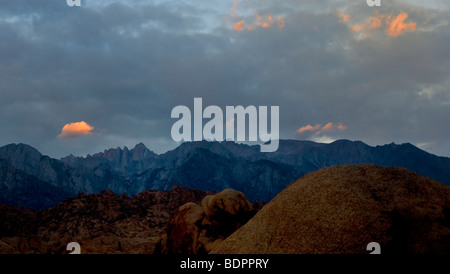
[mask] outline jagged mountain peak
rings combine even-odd
[[[134,148],[134,150],[144,150],[148,149],[142,142],[137,144],[136,144]]]
[[[80,167],[82,166],[90,168],[95,168],[100,166],[109,167],[113,170],[123,175],[127,175],[141,172],[149,168],[157,157],[157,154],[150,150],[142,143],[138,143],[134,148],[130,149],[127,146],[107,149],[102,152],[96,153],[92,155],[88,155],[85,157],[76,157],[70,156],[62,158],[61,161],[73,167]]]
[[[96,153],[92,155],[87,155],[86,158],[106,158],[110,160],[115,157],[121,157],[121,155],[125,153],[129,153],[133,155],[142,155],[143,157],[152,155],[156,155],[154,152],[149,149],[142,143],[137,143],[134,148],[130,149],[126,146],[125,145],[122,149],[121,147],[106,149],[102,152]],[[81,158],[83,157],[78,157]]]

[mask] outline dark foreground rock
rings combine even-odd
[[[163,192],[157,191],[145,191],[135,196],[115,195],[111,190],[104,191],[100,194],[80,194],[75,198],[70,198],[48,210],[35,211],[23,208],[4,205],[0,205],[0,254],[24,253],[57,254],[67,254],[66,247],[69,242],[75,241],[81,245],[82,253],[142,253],[152,253],[158,240],[162,235],[170,217],[179,206],[189,202],[200,202],[202,198],[211,193],[197,190],[189,190],[182,187],[175,187],[170,191]]]
[[[402,168],[391,168],[368,165],[349,166],[347,165],[327,168],[310,174],[294,182],[266,205],[246,224],[213,249],[211,253],[282,253],[317,253],[321,254],[338,253],[367,254],[366,247],[369,242],[378,242],[381,246],[381,252],[398,254],[411,253],[450,253],[450,187]]]
[[[201,205],[193,203],[188,203],[180,207],[171,218],[166,229],[166,234],[159,240],[154,253],[171,254],[204,254],[208,253],[232,233],[247,222],[256,212],[258,205],[254,206],[246,197],[242,192],[230,189],[226,189],[221,192],[214,195],[209,195],[202,199]]]

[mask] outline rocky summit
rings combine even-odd
[[[99,194],[85,194],[81,193],[75,198],[70,198],[50,209],[37,211],[6,205],[0,205],[0,254],[67,254],[66,247],[69,242],[79,242],[82,254],[147,253],[152,253],[159,237],[163,234],[169,218],[178,207],[189,202],[200,203],[204,196],[213,193],[196,190],[188,190],[183,187],[173,187],[172,191],[144,191],[137,195],[130,197],[115,194],[109,190],[104,191]]]
[[[291,254],[368,254],[367,245],[371,242],[376,242],[380,245],[382,254],[429,253],[450,253],[450,187],[402,168],[383,167],[372,165],[345,165],[326,168],[309,174],[294,182],[267,204],[247,223],[213,249],[211,253],[236,253],[253,254],[258,253]]]

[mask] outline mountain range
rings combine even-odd
[[[232,188],[242,192],[252,201],[269,201],[296,179],[310,172],[330,166],[346,164],[361,164],[368,163],[377,165],[402,167],[431,178],[450,186],[450,158],[436,156],[420,149],[411,144],[390,144],[379,146],[370,146],[359,141],[339,140],[329,144],[295,140],[280,140],[279,150],[271,153],[261,153],[257,145],[249,146],[228,141],[222,142],[191,142],[183,143],[175,149],[162,154],[157,154],[148,149],[144,144],[138,144],[133,149],[123,148],[110,149],[84,157],[68,156],[59,160],[43,155],[36,149],[26,144],[12,144],[0,147],[0,203],[15,205],[35,209],[49,208],[69,197],[73,197],[80,193],[99,193],[108,188],[118,194],[124,193],[130,196],[135,195],[145,190],[169,190],[176,185],[203,190],[220,191],[226,188]]]

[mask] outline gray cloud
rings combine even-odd
[[[227,8],[222,1],[215,6],[208,1],[151,2],[147,1],[108,1],[112,4],[88,4],[81,8],[68,8],[63,1],[36,1],[2,0],[0,15],[0,99],[0,145],[15,142],[26,142],[52,156],[59,157],[72,153],[79,155],[100,151],[106,148],[143,142],[158,153],[177,146],[170,138],[170,129],[174,121],[170,119],[170,112],[174,106],[182,104],[193,107],[193,97],[202,97],[205,105],[280,105],[281,138],[302,138],[296,130],[309,124],[344,123],[348,130],[326,132],[320,137],[330,139],[345,138],[361,140],[373,145],[393,142],[410,142],[423,147],[432,153],[450,156],[449,134],[450,96],[448,72],[450,67],[448,17],[449,11],[398,3],[386,5],[378,12],[395,16],[402,12],[408,12],[408,22],[417,22],[417,29],[390,38],[382,28],[370,32],[370,37],[363,38],[350,30],[353,26],[367,22],[376,13],[362,3],[350,4],[346,1],[307,1],[303,4],[296,1],[241,1],[236,19],[231,15],[232,1]],[[253,21],[255,11],[262,15],[284,16],[285,28],[270,27],[234,32],[231,25],[239,20]],[[85,121],[96,128],[91,135],[62,141],[56,137],[66,123]],[[350,14],[350,22],[339,23],[338,11]]]

